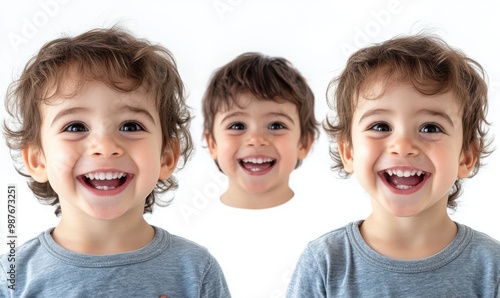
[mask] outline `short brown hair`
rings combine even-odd
[[[469,177],[475,176],[481,165],[481,159],[492,153],[488,148],[491,142],[487,140],[487,87],[484,70],[479,63],[469,58],[460,51],[452,48],[438,37],[421,33],[410,36],[400,36],[375,45],[363,48],[351,55],[343,72],[329,83],[328,92],[334,90],[333,97],[329,103],[330,108],[336,111],[336,116],[326,120],[323,126],[331,139],[330,154],[334,162],[332,168],[339,171],[340,176],[345,178],[349,176],[342,163],[336,143],[340,141],[347,144],[352,144],[351,135],[351,127],[352,119],[357,103],[358,96],[374,81],[382,79],[387,86],[390,80],[397,80],[410,83],[417,91],[425,95],[433,95],[445,93],[449,91],[453,92],[460,101],[463,113],[463,137],[462,152],[472,152],[478,159]],[[457,178],[448,198],[448,208],[456,209],[456,199],[461,193],[461,180]]]
[[[204,132],[212,138],[215,114],[228,108],[237,103],[237,96],[244,93],[250,93],[260,100],[271,100],[277,102],[287,101],[293,103],[297,108],[300,120],[301,142],[306,144],[310,137],[316,138],[319,133],[318,124],[314,114],[314,95],[304,77],[292,65],[288,60],[280,57],[271,57],[255,52],[248,52],[240,55],[214,72],[204,95],[202,104],[204,121]]]
[[[19,79],[10,84],[5,101],[6,110],[16,123],[4,122],[4,134],[9,148],[16,163],[16,169],[22,175],[29,178],[28,185],[40,201],[57,207],[55,212],[57,216],[61,213],[58,195],[52,188],[49,182],[39,183],[25,173],[19,157],[22,150],[29,146],[41,147],[40,126],[42,119],[39,106],[62,92],[65,75],[72,70],[76,70],[80,77],[73,94],[77,93],[90,80],[101,81],[121,92],[128,92],[144,87],[153,97],[159,113],[162,131],[162,150],[173,144],[173,140],[180,143],[181,168],[191,155],[193,148],[189,127],[191,116],[185,102],[183,83],[179,75],[173,55],[164,47],[152,44],[146,40],[136,38],[126,31],[116,26],[108,29],[94,29],[74,37],[62,37],[49,42],[40,49],[37,55],[28,61]],[[158,180],[155,188],[146,198],[144,212],[151,212],[156,199],[155,195],[178,187],[177,181],[173,175],[165,180]]]

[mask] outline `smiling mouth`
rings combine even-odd
[[[127,179],[132,176],[126,173],[120,172],[92,172],[79,176],[78,179],[85,183],[88,186],[97,190],[106,191],[113,190],[118,188],[126,183]]]
[[[422,183],[429,174],[423,171],[419,170],[389,170],[382,171],[383,176],[388,184],[393,187],[399,190],[408,190],[413,188]]]
[[[276,162],[276,160],[271,158],[244,158],[246,159],[241,159],[238,161],[240,165],[241,166],[246,170],[252,172],[258,172],[267,170],[274,166]]]

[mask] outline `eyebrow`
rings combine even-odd
[[[220,124],[227,120],[229,118],[244,115],[248,114],[242,111],[235,111],[237,112],[230,113],[226,115],[221,119]],[[288,119],[292,124],[296,124],[295,123],[292,118],[288,115],[284,113],[278,112],[270,112],[265,115],[280,117],[283,117]]]
[[[226,115],[221,119],[219,124],[221,124],[229,118],[238,116],[246,114],[246,113],[239,111],[235,112],[228,113],[227,115]]]
[[[145,109],[128,105],[124,105],[117,110],[120,112],[124,112],[128,111],[136,114],[140,114],[145,116],[151,120],[155,125],[156,123],[156,121],[155,121],[153,116]]]
[[[137,114],[140,114],[145,116],[149,119],[156,125],[156,121],[155,121],[153,116],[145,109],[128,105],[124,105],[122,106],[116,110],[117,113],[130,112]],[[76,108],[71,108],[65,109],[56,114],[56,115],[53,119],[50,125],[51,126],[60,118],[65,117],[63,116],[79,113],[88,113],[91,111],[87,108],[83,107],[74,107]]]
[[[50,125],[52,127],[56,121],[60,118],[65,117],[63,116],[79,113],[88,113],[89,111],[89,109],[82,107],[74,107],[76,108],[71,108],[65,109],[56,114],[56,115],[53,119]]]
[[[295,124],[292,118],[287,114],[279,112],[271,112],[267,114],[273,116],[288,118],[287,119],[293,124]]]
[[[453,127],[454,127],[454,123],[450,116],[447,114],[443,112],[427,109],[422,109],[416,112],[416,114],[420,115],[421,114],[427,114],[432,116],[436,116],[441,118],[447,122]],[[359,124],[364,119],[369,117],[378,115],[383,114],[390,113],[390,110],[384,109],[374,109],[368,111],[361,116],[358,122]]]
[[[440,117],[441,118],[447,122],[453,127],[454,127],[454,123],[450,116],[444,112],[437,111],[433,110],[426,109],[422,109],[417,112],[417,114],[428,114],[434,116]]]
[[[362,115],[359,120],[358,123],[361,123],[364,119],[369,117],[378,115],[383,114],[385,114],[389,112],[389,110],[385,109],[373,109],[369,110]]]

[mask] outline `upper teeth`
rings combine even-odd
[[[88,173],[84,175],[87,178],[91,180],[95,179],[98,180],[108,180],[119,179],[127,175],[125,174],[127,173],[117,172],[95,172],[93,173]]]
[[[274,160],[270,158],[246,158],[241,160],[246,163],[249,162],[253,163],[260,164],[268,162],[272,162]]]
[[[416,175],[419,176],[424,172],[420,170],[386,170],[386,173],[390,176],[395,175],[399,177],[408,177]]]

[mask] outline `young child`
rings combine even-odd
[[[1,257],[0,296],[5,297],[109,297],[116,296],[141,297],[230,297],[222,271],[213,256],[203,247],[148,224],[142,214],[151,211],[160,194],[176,188],[178,183],[172,175],[181,157],[185,163],[193,150],[189,131],[190,115],[184,100],[183,85],[173,57],[167,49],[136,38],[120,28],[114,27],[110,29],[95,29],[74,37],[59,38],[46,44],[26,66],[20,78],[10,86],[6,106],[11,116],[19,122],[19,126],[4,125],[5,135],[10,149],[21,154],[24,167],[18,167],[18,171],[29,178],[29,186],[39,200],[57,207],[56,212],[61,218],[57,225],[17,248],[14,264],[5,255]],[[9,269],[15,265],[15,278],[10,278]]]
[[[317,134],[317,122],[314,115],[314,96],[305,79],[287,60],[277,57],[267,57],[257,53],[244,53],[216,71],[213,75],[203,98],[203,111],[205,138],[210,154],[219,168],[228,178],[228,189],[221,197],[221,201],[228,206],[250,209],[262,209],[283,205],[295,195],[289,185],[289,177],[291,173],[307,155]]]
[[[310,198],[294,192],[289,184],[290,175],[307,155],[318,132],[318,126],[314,114],[314,96],[304,77],[285,58],[268,56],[258,53],[247,52],[240,55],[214,72],[209,83],[203,99],[203,108],[205,139],[211,156],[227,179],[220,187],[224,189],[220,198],[191,223],[192,233],[189,237],[209,248],[220,263],[226,276],[231,293],[236,297],[281,297],[285,294],[291,272],[301,252],[317,225],[311,224],[305,228],[297,218],[307,213],[308,208],[303,207]],[[327,229],[322,229],[317,235],[321,235]]]
[[[500,293],[500,243],[486,235],[451,220],[446,208],[456,208],[456,199],[460,193],[462,180],[477,173],[481,159],[490,153],[486,136],[487,87],[481,66],[437,37],[420,34],[412,36],[399,37],[358,51],[351,56],[345,69],[329,88],[336,86],[334,106],[337,118],[326,120],[325,129],[337,145],[330,147],[335,166],[345,178],[353,173],[371,198],[372,212],[365,220],[357,221],[326,234],[311,242],[300,257],[288,289],[287,297],[497,297]]]

